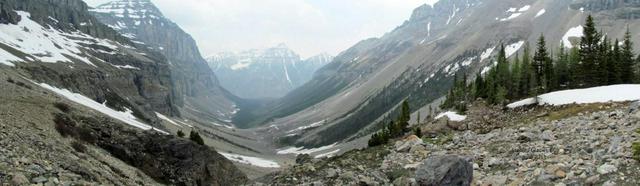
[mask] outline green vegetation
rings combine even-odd
[[[190,133],[189,139],[192,141],[193,141],[198,144],[203,145],[204,145],[204,141],[202,137],[199,134],[199,133],[193,130]]]
[[[178,130],[177,132],[177,136],[181,138],[182,138],[186,135],[185,134],[182,130]]]
[[[65,113],[67,113],[71,111],[71,108],[68,104],[60,102],[56,102],[58,103],[54,103],[54,107],[61,111]]]
[[[396,138],[402,136],[407,132],[412,131],[409,130],[410,112],[409,103],[405,100],[402,104],[401,108],[401,112],[395,121],[390,121],[386,127],[379,131],[373,134],[368,142],[369,147],[385,144],[390,140],[388,139]]]
[[[480,98],[487,100],[490,104],[503,105],[515,100],[531,97],[536,97],[541,94],[561,90],[618,84],[626,84],[633,83],[637,77],[637,61],[634,57],[630,32],[628,28],[622,43],[617,40],[613,41],[605,35],[597,31],[593,18],[588,15],[579,47],[567,51],[562,44],[554,57],[548,49],[544,35],[540,35],[534,55],[530,56],[530,47],[526,45],[522,56],[517,56],[510,63],[505,53],[505,47],[501,46],[496,66],[484,74],[480,71],[473,82],[468,82],[465,74],[457,75],[445,101],[441,106],[444,109],[453,109],[465,113],[467,102]]]

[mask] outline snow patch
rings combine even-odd
[[[505,47],[505,51],[506,55],[507,58],[513,55],[514,54],[524,45],[525,41],[519,41],[519,42],[511,44]]]
[[[336,143],[333,144],[321,147],[316,148],[306,149],[303,147],[290,147],[283,149],[277,151],[277,154],[310,154],[322,151],[325,151],[330,149],[336,146],[338,144]]]
[[[236,70],[242,70],[240,69],[248,68],[250,65],[250,63],[235,63],[237,64],[231,65],[230,69],[235,71]]]
[[[115,67],[121,69],[127,69],[140,70],[140,68],[129,65],[112,65]]]
[[[81,49],[88,49],[79,44],[98,44],[113,49],[118,48],[102,39],[98,39],[80,32],[70,32],[66,33],[50,28],[46,28],[34,21],[30,19],[30,13],[22,11],[16,11],[22,18],[20,22],[16,25],[10,24],[0,24],[0,42],[16,49],[34,58],[38,61],[51,63],[64,62],[68,62],[73,63],[73,60],[78,60],[95,67],[95,66],[83,53]]]
[[[182,127],[182,126],[177,123],[176,122],[172,120],[168,117],[157,112],[155,112],[155,113],[157,117],[170,123],[177,126]]]
[[[280,168],[280,165],[276,162],[274,161],[261,158],[248,156],[241,155],[229,153],[219,152],[222,155],[229,160],[244,164],[246,164],[259,167],[268,168]]]
[[[546,14],[546,10],[544,9],[540,10],[535,16],[535,18],[536,18],[543,15],[545,12]]]
[[[62,89],[54,87],[44,83],[35,83],[38,85],[53,92],[66,98],[72,101],[90,108],[102,113],[113,118],[121,121],[132,126],[145,130],[155,130],[165,134],[169,134],[161,130],[156,129],[148,125],[137,120],[137,118],[133,115],[131,110],[127,108],[124,112],[117,111],[110,108],[106,106],[106,102],[101,104],[83,95],[76,93],[74,93],[66,89]]]
[[[481,57],[480,61],[485,61],[483,60],[488,59],[495,49],[495,47],[491,47],[493,48],[488,48],[482,53],[480,57]]]
[[[332,157],[341,150],[339,149],[338,149],[325,153],[320,154],[315,156],[315,158]]]
[[[457,113],[452,111],[448,111],[448,112],[441,113],[435,117],[436,120],[446,116],[451,121],[462,121],[466,119],[466,116],[457,114]]]
[[[292,130],[291,130],[286,133],[291,133],[304,130],[312,128],[316,128],[321,126],[325,124],[326,122],[326,120],[321,120],[323,121],[319,121],[311,124],[307,126],[302,126]]]
[[[572,37],[582,37],[583,35],[583,31],[584,29],[582,25],[580,25],[569,29],[562,38],[562,42],[564,45],[565,46],[569,48],[573,48],[574,47],[571,43],[569,39]]]
[[[621,85],[614,85],[580,89],[567,90],[548,93],[538,96],[538,105],[552,105],[556,106],[576,103],[576,104],[599,103],[612,101],[617,102],[625,101],[640,100],[640,84],[623,84]],[[514,108],[527,105],[536,104],[535,98],[529,98],[506,105],[510,108]]]
[[[23,60],[19,58],[8,52],[1,49],[0,50],[0,64],[2,64],[13,67],[14,66],[16,66],[11,62],[14,61],[21,61]]]

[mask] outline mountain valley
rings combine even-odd
[[[0,0],[0,168],[0,185],[499,185],[640,185],[640,82],[640,2],[617,0],[438,0],[416,7],[406,20],[379,37],[365,38],[338,54],[323,53],[305,58],[284,43],[266,48],[216,53],[205,58],[202,38],[188,33],[194,29],[185,27],[156,0],[109,0],[91,8],[85,0]]]

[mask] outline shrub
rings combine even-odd
[[[65,113],[67,113],[71,111],[71,107],[68,104],[60,102],[56,102],[58,103],[54,103],[54,107],[55,107],[61,111]]]
[[[18,80],[15,84],[21,87],[27,88],[28,89],[32,89],[32,87],[31,86],[19,81]]]
[[[8,82],[14,84],[15,82],[12,78],[8,78],[7,81]]]
[[[204,145],[204,141],[202,137],[200,136],[198,132],[192,130],[190,133],[189,139],[193,141],[198,144],[203,145]]]
[[[181,138],[182,138],[186,135],[185,134],[183,131],[179,130],[178,132],[177,130],[177,136]]]
[[[73,120],[67,116],[62,114],[56,114],[54,117],[55,128],[63,137],[72,136],[77,136],[75,129],[76,124],[74,120]]]
[[[86,153],[87,152],[87,148],[84,144],[80,143],[82,142],[74,141],[71,145],[73,149],[77,151],[78,152],[82,153]]]

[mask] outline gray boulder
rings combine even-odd
[[[443,156],[434,156],[427,159],[418,167],[415,173],[415,178],[418,184],[422,186],[467,186],[471,184],[473,177],[473,167],[471,163],[464,158],[456,155],[445,155]]]
[[[633,113],[639,111],[640,109],[640,101],[635,101],[637,102],[633,102],[630,106],[629,109],[629,113]]]

